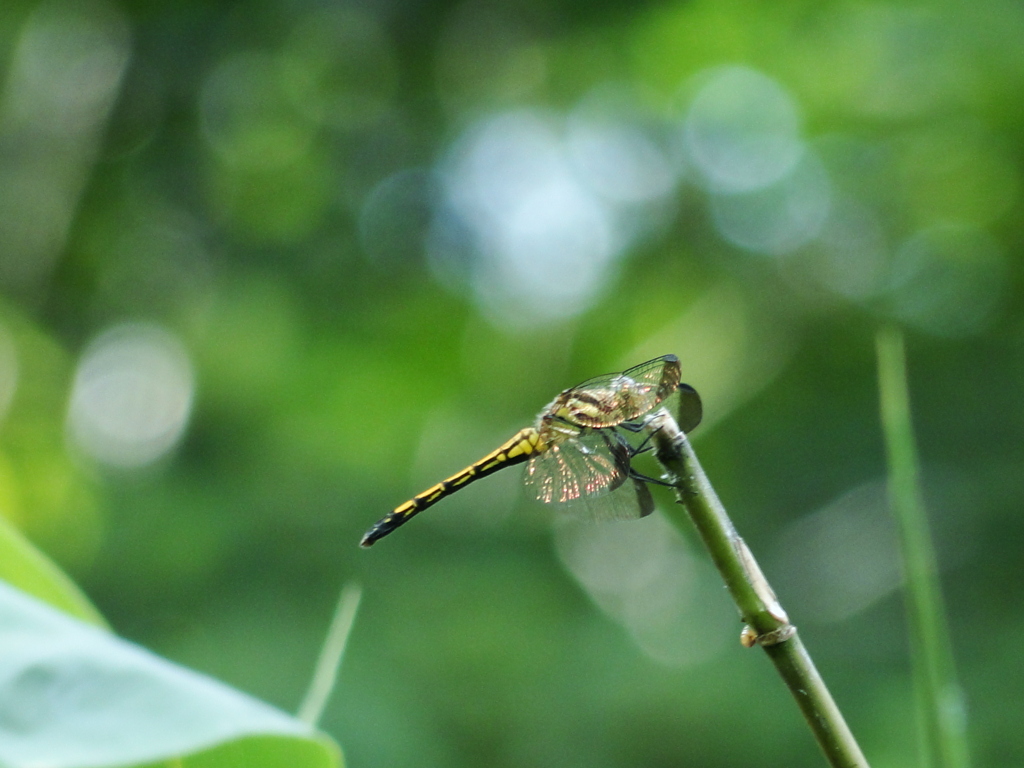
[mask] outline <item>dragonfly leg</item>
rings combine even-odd
[[[645,475],[635,470],[631,466],[629,473],[630,478],[644,482],[651,483],[661,486],[676,489],[678,489],[678,486],[672,483]]]
[[[654,436],[661,428],[649,431],[642,441],[638,446],[630,448],[632,455],[636,455],[650,451],[653,448],[649,444]],[[629,422],[619,425],[632,432],[637,433],[646,428],[648,422],[645,420],[641,422]]]
[[[639,446],[633,447],[621,433],[617,431],[617,427],[625,427],[628,431],[638,432],[646,426],[646,422],[625,422],[611,429],[617,440],[627,450],[629,461],[639,454],[649,452],[654,447],[649,444],[653,436],[658,430],[652,430],[645,437]],[[642,474],[630,465],[628,469],[628,476],[637,481],[659,485],[672,488],[678,488],[674,484]]]
[[[634,433],[638,433],[646,427],[646,419],[639,421],[631,421],[623,422],[615,426],[618,426]]]

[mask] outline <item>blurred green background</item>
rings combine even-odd
[[[356,579],[365,596],[324,727],[343,743],[350,766],[818,766],[814,742],[762,653],[742,650],[736,614],[701,550],[657,516],[629,524],[578,526],[522,498],[515,469],[463,490],[368,552],[356,548],[362,531],[393,506],[499,445],[565,386],[672,351],[705,401],[706,422],[693,436],[706,470],[789,611],[874,767],[909,765],[916,748],[907,649],[877,414],[873,337],[881,322],[906,326],[913,406],[977,765],[1017,766],[1023,763],[1020,569],[1024,530],[1024,305],[1021,288],[1024,6],[1007,0],[926,3],[570,2],[457,3],[429,1],[96,2],[6,0],[0,13],[0,510],[75,577],[122,635],[290,710],[298,707],[341,584]]]

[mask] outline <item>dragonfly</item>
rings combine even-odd
[[[598,376],[562,391],[539,413],[533,425],[522,429],[493,452],[403,503],[373,525],[362,538],[361,546],[368,547],[393,531],[419,513],[471,483],[513,465],[526,464],[524,483],[530,493],[541,502],[571,504],[592,519],[631,519],[645,516],[655,509],[647,482],[663,483],[633,470],[632,458],[645,451],[648,438],[635,447],[623,432],[637,433],[644,429],[643,417],[680,392],[680,425],[687,433],[701,421],[700,398],[692,387],[681,383],[680,363],[676,355],[664,355],[623,371]]]

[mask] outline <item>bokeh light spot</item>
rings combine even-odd
[[[81,192],[94,162],[107,119],[114,105],[129,58],[130,30],[124,17],[113,6],[100,2],[49,2],[37,3],[18,34],[0,92],[0,237],[3,252],[0,261],[0,286],[5,292],[42,287],[62,253]],[[4,40],[11,30],[4,29]]]
[[[482,308],[500,324],[522,326],[569,317],[585,309],[607,283],[614,261],[623,248],[608,207],[576,177],[567,159],[565,146],[553,120],[530,112],[515,112],[489,118],[471,129],[457,143],[442,173],[449,210],[466,224],[462,233],[474,244],[475,258],[468,266],[471,285]]]
[[[365,198],[359,217],[359,236],[364,253],[374,261],[383,264],[396,261],[411,262],[422,254],[432,221],[432,214],[439,191],[439,181],[432,172],[419,169],[405,169],[389,176],[375,186]]]
[[[175,336],[156,326],[141,324],[122,324],[109,329],[98,336],[86,349],[76,371],[68,414],[69,435],[77,448],[101,463],[123,467],[137,467],[152,463],[172,449],[183,433],[190,414],[194,388],[192,370],[188,354]]]
[[[236,166],[259,169],[291,164],[306,153],[313,139],[313,127],[301,117],[283,89],[279,61],[271,55],[262,53],[233,54],[220,63],[207,78],[201,91],[200,102],[201,123],[207,140],[220,159]]]
[[[800,118],[794,100],[775,80],[760,72],[743,66],[727,66],[697,75],[703,82],[691,104],[684,121],[684,140],[693,165],[700,171],[710,190],[724,192],[748,192],[774,184],[790,173],[803,154],[804,146],[800,136]]]
[[[653,129],[654,121],[636,119],[644,113],[626,88],[606,85],[593,90],[573,111],[568,118],[566,140],[570,159],[579,176],[594,190],[606,199],[623,204],[640,203],[659,199],[671,193],[676,183],[677,175],[668,152]]]
[[[895,535],[889,514],[884,483],[870,483],[853,489],[821,509],[793,523],[779,535],[770,558],[769,567],[779,593],[790,596],[794,609],[821,622],[840,621],[858,613],[897,588],[901,580],[895,544]]]
[[[50,0],[39,4],[29,19],[20,38],[10,82],[4,95],[5,118],[16,125],[31,126],[46,133],[73,137],[90,130],[105,118],[111,99],[115,96],[127,60],[129,30],[125,20],[116,9],[103,2],[70,3]]]
[[[607,522],[599,525],[565,521],[556,530],[556,546],[563,563],[598,606],[627,629],[635,641],[649,656],[662,663],[679,667],[701,663],[716,655],[725,646],[713,638],[720,636],[718,629],[710,631],[711,625],[728,632],[729,608],[707,594],[720,591],[709,566],[691,555],[685,543],[661,515],[653,515],[641,521]]]
[[[888,277],[889,257],[886,235],[878,216],[874,211],[850,197],[840,197],[833,202],[818,239],[819,247],[808,265],[815,279],[824,287],[848,299],[864,299],[874,295],[883,288]]]
[[[1007,270],[1006,259],[1000,247],[986,231],[967,226],[944,225],[921,231],[905,242],[894,257],[889,290],[885,303],[892,315],[937,335],[954,337],[970,335],[984,329],[1005,296]]]
[[[711,207],[713,219],[723,237],[737,246],[755,252],[770,255],[782,255],[803,246],[819,234],[829,212],[831,199],[831,187],[825,171],[815,155],[808,151],[791,173],[769,186],[743,192],[711,194]]]

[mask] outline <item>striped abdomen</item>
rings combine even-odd
[[[506,467],[524,462],[547,447],[545,442],[535,428],[530,427],[520,431],[496,450],[454,475],[433,486],[399,506],[372,526],[362,539],[361,546],[368,547],[400,526],[415,515],[472,482]]]

